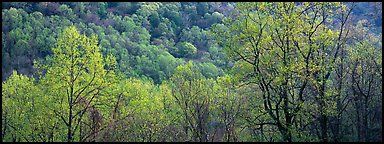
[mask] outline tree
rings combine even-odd
[[[158,13],[154,13],[149,16],[149,20],[151,24],[152,28],[154,28],[158,27],[159,23],[160,23],[160,19]]]
[[[2,141],[28,142],[75,141],[232,141],[306,141],[382,141],[382,80],[381,3],[323,3],[313,2],[213,3],[152,3],[142,2],[128,3],[100,2],[96,3],[44,2],[37,3],[19,2],[4,2],[2,13],[2,76]]]
[[[191,62],[188,62],[186,65],[177,67],[174,74],[171,78],[172,95],[176,101],[175,101],[182,111],[183,122],[182,125],[184,129],[185,139],[193,141],[198,141],[202,142],[207,141],[208,129],[207,129],[210,118],[210,111],[211,103],[214,92],[212,88],[215,84],[212,79],[206,79],[199,71],[198,67]]]
[[[72,10],[68,5],[64,4],[63,4],[58,8],[58,13],[59,11],[60,15],[66,17],[71,20],[74,21],[77,17],[76,18]]]
[[[318,104],[319,116],[315,116],[319,121],[321,129],[321,134],[319,138],[323,141],[327,141],[327,118],[329,114],[326,110],[331,104],[326,96],[330,94],[326,88],[329,76],[333,71],[334,61],[338,54],[339,48],[343,44],[345,37],[344,31],[346,21],[350,12],[343,9],[345,7],[336,3],[300,3],[298,6],[293,3],[239,3],[233,19],[227,18],[224,23],[227,25],[215,25],[216,37],[217,42],[226,49],[226,54],[239,62],[237,64],[241,71],[246,71],[243,76],[243,80],[250,84],[256,84],[262,93],[260,97],[263,101],[264,109],[260,116],[268,114],[273,121],[253,124],[258,126],[269,125],[273,125],[277,127],[285,141],[290,141],[294,140],[293,134],[295,130],[300,130],[294,124],[302,110],[307,107],[309,102],[314,102]],[[326,25],[329,19],[326,18],[332,17],[331,11],[340,9],[342,15],[339,35]],[[316,96],[310,98],[311,94]]]
[[[192,44],[188,42],[180,42],[175,46],[178,48],[176,52],[173,52],[173,54],[176,54],[176,57],[180,57],[193,58],[195,57],[197,52],[197,48]]]
[[[209,8],[209,6],[207,2],[201,2],[197,3],[197,8],[196,6],[197,13],[201,16],[202,16],[206,13],[208,12]]]
[[[347,61],[351,64],[348,66],[351,79],[351,85],[350,85],[353,97],[352,97],[355,110],[355,123],[356,129],[357,141],[375,141],[379,139],[377,134],[372,131],[372,129],[380,129],[378,125],[374,124],[376,120],[374,115],[382,115],[378,113],[381,104],[379,104],[382,100],[381,96],[382,66],[381,67],[382,59],[382,55],[380,51],[382,46],[382,42],[380,41],[380,37],[368,32],[368,28],[363,27],[364,20],[358,22],[358,26],[354,27],[352,37],[355,41],[346,50],[348,57]]]
[[[163,72],[164,76],[164,77],[160,79],[164,80],[168,80],[173,74],[173,72],[176,68],[178,66],[181,64],[182,64],[183,60],[181,59],[174,58],[171,54],[167,53],[163,54],[161,54],[158,58],[158,63],[161,71]]]
[[[38,137],[39,132],[40,134],[44,131],[41,129],[48,128],[45,130],[49,131],[48,125],[50,120],[48,119],[44,119],[44,116],[49,116],[45,111],[44,113],[42,102],[46,100],[46,97],[38,96],[40,95],[38,87],[34,84],[34,79],[23,75],[19,75],[15,70],[12,74],[8,79],[2,83],[2,139],[5,141],[24,141],[29,142],[38,139],[41,141],[46,141],[46,139],[41,139],[44,137]]]
[[[234,142],[238,141],[239,135],[236,130],[239,125],[238,123],[241,117],[240,116],[243,112],[246,105],[245,102],[245,95],[241,93],[242,89],[237,87],[237,80],[230,75],[219,76],[216,80],[217,82],[217,87],[214,87],[215,91],[217,95],[213,99],[213,104],[212,104],[214,108],[213,113],[215,113],[213,119],[218,120],[221,125],[224,129],[225,134],[223,135],[224,141],[229,142],[233,141]],[[213,134],[212,141],[216,140],[217,136],[221,142],[220,136],[218,137],[221,129],[217,129]]]
[[[52,64],[42,65],[39,67],[47,70],[45,76],[40,82],[45,86],[44,93],[50,97],[50,98],[47,102],[51,111],[65,124],[67,133],[66,140],[69,142],[76,140],[81,141],[82,139],[75,134],[79,133],[79,126],[83,121],[85,113],[91,109],[98,113],[97,110],[97,106],[95,102],[102,98],[100,92],[112,83],[107,79],[113,77],[114,73],[113,71],[115,64],[114,58],[109,56],[105,58],[103,58],[100,52],[96,36],[94,34],[89,38],[86,36],[79,33],[74,26],[72,26],[65,29],[64,30],[59,37],[56,47],[52,49],[54,53]],[[94,121],[94,123],[100,123],[100,121]]]
[[[222,75],[222,71],[219,71],[222,69],[217,68],[214,64],[207,62],[209,63],[201,63],[199,66],[202,74],[207,78],[215,78],[220,75]]]
[[[107,11],[106,10],[108,6],[109,5],[105,2],[98,2],[98,7],[97,5],[98,9],[97,12],[101,19],[102,17],[102,19],[105,18],[107,15]]]
[[[146,80],[142,79],[136,79],[130,78],[128,79],[122,79],[117,86],[114,91],[115,100],[113,101],[111,106],[112,108],[110,120],[104,134],[102,141],[159,141],[161,135],[160,130],[163,128],[164,114],[162,110],[163,109],[162,96],[151,81]]]

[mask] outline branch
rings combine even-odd
[[[6,124],[12,128],[17,132],[28,142],[30,141],[22,134],[20,130],[18,130],[13,126],[9,123]]]
[[[80,95],[87,87],[89,87],[94,80],[96,76],[96,72],[95,71],[91,81],[78,93],[74,101],[76,101]],[[77,90],[75,93],[74,91],[74,94],[80,90],[81,89]],[[78,102],[74,102],[76,103]]]
[[[238,52],[237,51],[233,51],[240,56],[242,60],[246,61],[247,62],[252,65],[256,65],[255,64],[247,59],[242,55]]]
[[[74,135],[74,134],[76,131],[80,123],[80,122],[86,111],[89,107],[90,104],[94,98],[100,91],[97,92],[97,93],[93,95],[91,99],[88,103],[86,107],[83,111],[81,115],[80,114],[80,118],[79,118],[74,130],[72,135]]]
[[[52,109],[56,115],[61,117],[61,118],[64,122],[66,125],[66,126],[70,126],[69,125],[66,121],[64,117],[63,117],[61,113],[59,113],[54,109]]]
[[[312,3],[310,6],[306,8],[302,11],[300,13],[298,16],[302,16],[300,15],[302,14],[311,8],[313,8],[313,7]]]

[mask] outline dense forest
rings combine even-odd
[[[245,141],[260,142],[382,142],[382,2],[247,2],[243,3],[237,2],[2,2],[2,142],[50,142],[55,141],[84,142],[95,141],[99,142],[120,141],[156,142],[160,141],[237,142]]]

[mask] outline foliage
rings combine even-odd
[[[278,141],[299,142],[382,141],[382,62],[381,3],[263,2],[258,3],[240,2],[45,2],[2,2],[2,138],[4,142],[52,142],[56,141],[81,142],[141,141],[146,142],[171,141],[222,142],[237,142],[241,141],[272,142]]]

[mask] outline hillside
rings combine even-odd
[[[2,2],[2,142],[164,142],[249,142],[382,142],[382,2],[376,2],[180,2]]]

